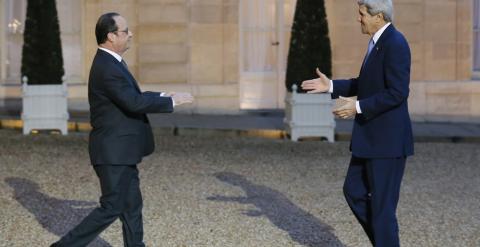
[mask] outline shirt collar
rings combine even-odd
[[[386,29],[391,23],[392,22],[389,22],[387,23],[373,35],[373,40],[374,44],[376,44],[380,37]]]
[[[104,51],[110,54],[116,59],[120,62],[122,61],[122,57],[118,54],[108,49],[101,47],[99,47],[99,49]]]

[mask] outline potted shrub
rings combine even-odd
[[[21,70],[23,87],[22,110],[23,130],[24,134],[28,134],[32,129],[59,129],[65,136],[67,133],[67,123],[68,119],[67,102],[67,86],[61,81],[64,73],[59,23],[55,0],[28,0],[26,22],[25,20],[24,41],[22,52],[22,63]]]
[[[302,81],[318,77],[315,71],[317,67],[325,74],[330,77],[331,75],[331,54],[330,41],[328,35],[328,26],[325,8],[323,0],[298,0],[296,7],[287,62],[286,81],[285,81],[287,92],[286,96],[285,117],[286,130],[292,140],[296,141],[301,137],[326,137],[330,142],[334,142],[334,132],[335,124],[332,112],[333,102],[329,94],[307,94],[301,89],[300,85]]]

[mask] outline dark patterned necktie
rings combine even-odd
[[[121,63],[128,71],[128,67],[124,59],[122,59],[121,62]]]
[[[123,65],[128,72],[128,75],[129,73],[132,80],[132,83],[136,89],[137,91],[141,92],[140,89],[137,84],[135,80],[128,69],[128,67],[124,59],[122,59],[120,63]]]

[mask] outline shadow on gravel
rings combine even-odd
[[[255,184],[249,181],[244,176],[229,172],[215,173],[215,177],[221,181],[239,187],[245,191],[246,197],[230,197],[217,195],[206,198],[209,200],[224,202],[234,202],[244,204],[251,204],[257,207],[257,210],[248,210],[243,214],[253,217],[265,216],[277,227],[289,233],[290,237],[296,242],[303,245],[311,247],[330,246],[345,246],[336,237],[332,232],[332,228],[319,220],[293,203],[280,192],[265,186]]]
[[[13,197],[26,209],[35,216],[35,218],[40,224],[44,228],[50,232],[58,236],[62,236],[79,223],[92,210],[97,206],[96,202],[69,200],[63,200],[52,197],[49,196],[40,192],[38,184],[27,179],[15,177],[10,177],[5,179],[5,182],[14,189],[14,193]],[[88,247],[112,247],[109,243],[99,237],[98,236]]]

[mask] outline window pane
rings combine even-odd
[[[474,68],[472,68],[476,71],[479,71],[480,69],[480,49],[479,45],[480,41],[480,32],[475,32],[474,35],[474,45],[475,43],[474,50],[474,59],[473,57],[474,64]]]
[[[23,34],[25,22],[26,12],[26,0],[6,0],[5,3],[5,10],[4,8],[8,28],[4,29],[4,32],[6,32],[4,50],[5,48],[5,61],[0,61],[6,65],[6,74],[4,77],[7,83],[21,83],[20,75],[21,61],[21,57],[23,42]]]
[[[480,26],[480,0],[474,0],[474,14],[473,27],[474,25],[473,35],[474,39],[473,44],[474,49],[473,58],[473,70],[476,71],[480,71],[480,34],[479,30]]]
[[[275,32],[272,31],[268,32],[257,32],[252,31],[248,32],[245,32],[244,37],[244,50],[245,54],[243,55],[244,59],[244,68],[245,72],[266,72],[275,71],[276,61],[276,46],[273,46],[272,43],[275,39]]]
[[[474,0],[474,19],[473,23],[474,29],[478,29],[480,26],[480,10],[479,12],[480,4],[480,0]]]
[[[243,21],[242,25],[243,39],[243,67],[245,72],[267,72],[275,70],[276,56],[275,46],[271,44],[276,41],[275,33],[276,19],[276,0],[265,0],[261,1],[255,0],[244,0],[241,1],[243,12]]]

